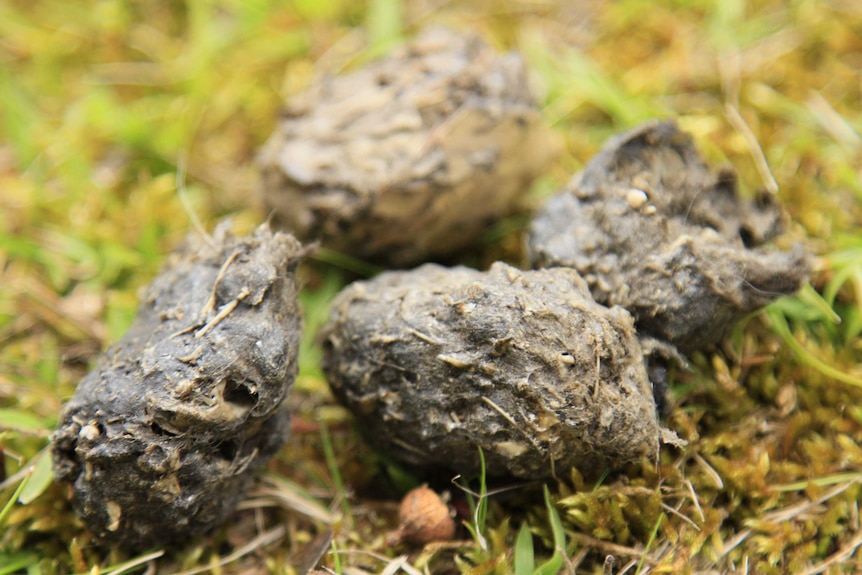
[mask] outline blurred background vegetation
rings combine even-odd
[[[341,573],[573,573],[852,573],[862,571],[859,507],[862,474],[862,136],[862,4],[854,0],[498,0],[343,0],[35,1],[0,0],[0,483],[0,573],[300,573],[320,555],[323,566]],[[673,382],[675,409],[667,424],[690,442],[686,450],[665,450],[657,467],[647,463],[587,480],[577,470],[550,485],[547,502],[536,484],[479,499],[449,483],[455,501],[480,506],[482,514],[466,514],[458,542],[419,549],[387,546],[385,534],[395,527],[398,495],[422,480],[364,447],[344,410],[335,405],[319,372],[313,336],[333,295],[351,275],[342,262],[314,261],[303,272],[308,330],[302,349],[302,370],[291,400],[296,414],[292,439],[231,525],[178,549],[158,550],[135,557],[97,546],[70,510],[67,490],[53,483],[46,449],[61,406],[102,349],[122,336],[135,315],[138,288],[147,284],[198,217],[208,229],[228,214],[243,231],[266,219],[256,194],[255,152],[272,131],[284,101],[320,76],[355,68],[432,23],[479,34],[502,50],[517,49],[528,62],[544,114],[566,142],[563,157],[524,199],[525,214],[578,170],[609,136],[650,117],[675,117],[713,164],[734,166],[747,196],[762,188],[776,189],[793,222],[788,241],[806,238],[818,262],[811,286],[747,319],[719,349],[693,357],[693,371],[676,373]],[[518,258],[524,217],[516,217],[491,230],[480,261]]]

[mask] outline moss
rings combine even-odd
[[[750,572],[791,573],[829,564],[833,573],[854,571],[855,513],[861,469],[860,391],[862,274],[862,174],[858,171],[862,91],[858,79],[862,15],[850,2],[643,2],[451,2],[429,10],[428,2],[378,0],[374,9],[397,14],[398,31],[374,29],[377,42],[438,22],[475,31],[498,47],[520,49],[544,98],[542,111],[565,141],[564,154],[524,205],[526,212],[583,166],[608,138],[651,116],[675,116],[712,165],[732,164],[746,198],[765,185],[749,143],[727,117],[728,105],[736,107],[763,152],[791,217],[790,240],[807,237],[817,258],[812,285],[824,305],[804,295],[779,301],[692,361],[692,370],[671,373],[674,410],[666,424],[691,442],[686,451],[662,451],[659,463],[632,464],[626,475],[652,496],[626,497],[622,476],[609,476],[598,493],[576,474],[550,482],[555,501],[580,494],[579,522],[560,504],[568,555],[579,573],[601,573],[606,554],[617,555],[617,566],[639,561],[653,527],[609,525],[604,540],[582,532],[582,526],[598,524],[611,500],[636,508],[657,499],[669,507],[648,513],[664,517],[647,554],[656,572],[732,571],[747,563]],[[1,10],[2,62],[0,76],[0,408],[37,417],[35,430],[4,413],[2,443],[7,477],[14,478],[44,447],[62,405],[102,348],[118,340],[135,315],[137,289],[151,282],[165,257],[191,228],[190,211],[208,227],[223,214],[234,213],[238,228],[252,229],[269,215],[251,205],[257,185],[252,155],[272,131],[284,98],[305,89],[314,75],[346,68],[363,59],[365,7],[351,2],[150,2],[144,5],[118,0],[79,7],[72,2],[7,3]],[[335,565],[324,535],[332,532],[342,565],[379,573],[386,563],[368,554],[395,554],[380,542],[397,520],[380,497],[397,500],[381,456],[372,454],[335,403],[313,363],[314,333],[307,333],[295,397],[293,441],[270,463],[269,469],[305,488],[255,492],[250,504],[216,535],[153,559],[164,572],[214,565],[248,543],[259,546],[257,527],[289,526],[278,544],[228,564],[222,572],[291,573],[305,555],[321,549],[324,565]],[[93,539],[74,516],[64,490],[54,485],[25,505],[15,503],[0,532],[0,565],[38,566],[44,574],[103,571],[133,557],[93,544]],[[492,496],[486,549],[476,543],[425,552],[430,572],[507,572],[519,519],[526,517],[536,542],[537,563],[551,555],[552,533],[540,491],[523,488]],[[519,260],[524,214],[489,229],[486,254],[471,254],[472,261]],[[348,275],[320,262],[304,271],[306,308],[323,309]],[[349,497],[354,522],[295,511],[304,502],[337,502]],[[326,420],[345,488],[337,493],[324,455],[318,420]],[[184,156],[187,190],[177,195],[175,175]],[[17,478],[4,487],[1,503],[10,499]]]

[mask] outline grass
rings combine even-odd
[[[862,571],[859,503],[862,498],[862,135],[862,10],[855,1],[773,0],[468,1],[374,0],[369,3],[261,0],[34,2],[0,1],[0,432],[5,480],[0,488],[0,573],[43,574],[96,573],[295,573],[318,557],[335,572],[530,573],[847,573]],[[269,478],[226,527],[177,549],[155,549],[136,557],[97,545],[71,512],[65,489],[53,483],[43,455],[61,406],[103,347],[121,337],[135,315],[137,290],[152,279],[166,255],[192,227],[192,212],[209,228],[228,214],[243,231],[267,218],[256,202],[253,156],[271,131],[283,101],[320,74],[356,66],[432,22],[476,30],[500,48],[519,48],[532,67],[546,117],[565,139],[565,154],[528,199],[533,204],[567,180],[613,134],[653,115],[677,117],[712,163],[734,165],[746,194],[774,184],[792,219],[790,238],[807,238],[819,261],[810,288],[745,320],[718,350],[692,357],[693,370],[673,376],[675,409],[667,424],[690,442],[686,450],[664,450],[657,466],[645,462],[596,480],[573,469],[545,487],[481,485],[482,525],[472,520],[463,490],[447,484],[475,536],[423,549],[387,548],[384,534],[396,526],[397,495],[424,481],[364,446],[346,412],[334,402],[318,367],[313,331],[326,317],[327,303],[350,276],[374,271],[363,264],[326,252],[302,272],[309,329],[291,402],[296,414],[291,442],[269,466]],[[489,232],[483,261],[518,255],[522,217]],[[183,157],[187,159],[185,204],[176,189]]]

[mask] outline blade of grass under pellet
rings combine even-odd
[[[342,477],[339,469],[337,463],[332,445],[331,438],[325,420],[321,419],[320,425],[322,445],[326,462],[338,496],[341,500],[341,505],[344,516],[344,520],[349,522],[352,525],[353,520],[349,502],[347,498]]]
[[[76,575],[91,575],[94,573],[100,573],[104,575],[121,575],[139,567],[143,567],[147,563],[164,555],[164,550],[160,550],[136,557],[127,561],[110,566],[103,571],[94,567],[94,571],[82,572],[77,573]]]
[[[534,550],[533,546],[532,535],[526,523],[523,523],[517,535],[513,550],[513,565],[514,575],[532,575],[534,567]]]
[[[487,510],[487,488],[486,465],[483,449],[479,448],[480,464],[480,497],[477,503],[476,520],[476,527],[479,532],[483,534],[485,529]]]
[[[553,556],[546,562],[537,568],[536,573],[542,575],[555,575],[560,572],[563,566],[563,555],[565,552],[565,532],[558,512],[555,506],[551,500],[550,492],[546,484],[544,490],[545,501],[549,516],[549,520],[553,535],[555,548]]]
[[[33,470],[29,477],[27,484],[21,491],[18,497],[20,504],[27,505],[33,501],[46,491],[53,481],[54,475],[51,458],[45,451],[41,454],[37,455],[38,459],[32,467]]]

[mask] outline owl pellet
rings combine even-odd
[[[253,473],[285,443],[289,418],[282,403],[294,379],[302,324],[293,272],[304,250],[294,237],[261,228],[248,237],[236,238],[220,228],[212,239],[190,236],[184,249],[174,254],[146,291],[133,324],[125,336],[102,355],[95,369],[80,382],[72,399],[64,406],[52,448],[57,479],[72,485],[73,506],[85,524],[99,539],[133,549],[176,542],[218,525],[233,511]]]
[[[519,55],[498,53],[477,37],[434,28],[383,58],[352,72],[323,79],[290,102],[280,122],[259,155],[264,203],[276,221],[300,237],[357,257],[403,267],[451,255],[470,246],[492,222],[512,212],[534,178],[541,174],[558,149],[553,133],[545,127],[530,91],[526,68]]]
[[[764,191],[751,201],[738,198],[735,175],[729,169],[714,175],[698,154],[690,138],[672,122],[652,121],[611,139],[562,192],[552,198],[539,211],[531,225],[528,246],[533,267],[567,266],[576,269],[587,281],[595,300],[606,305],[620,305],[633,314],[639,333],[671,343],[685,354],[718,342],[740,318],[779,297],[797,291],[807,279],[810,267],[805,251],[798,245],[786,252],[764,246],[783,230],[782,212],[774,196]]]
[[[661,434],[652,389],[630,315],[622,308],[607,308],[593,302],[586,284],[574,270],[562,268],[524,272],[499,262],[486,272],[427,264],[409,272],[387,272],[371,280],[352,283],[334,301],[329,322],[323,327],[324,370],[336,396],[352,410],[365,437],[384,453],[413,465],[442,467],[466,474],[479,470],[479,447],[483,450],[489,475],[540,478],[562,473],[573,466],[599,469],[657,455]]]

